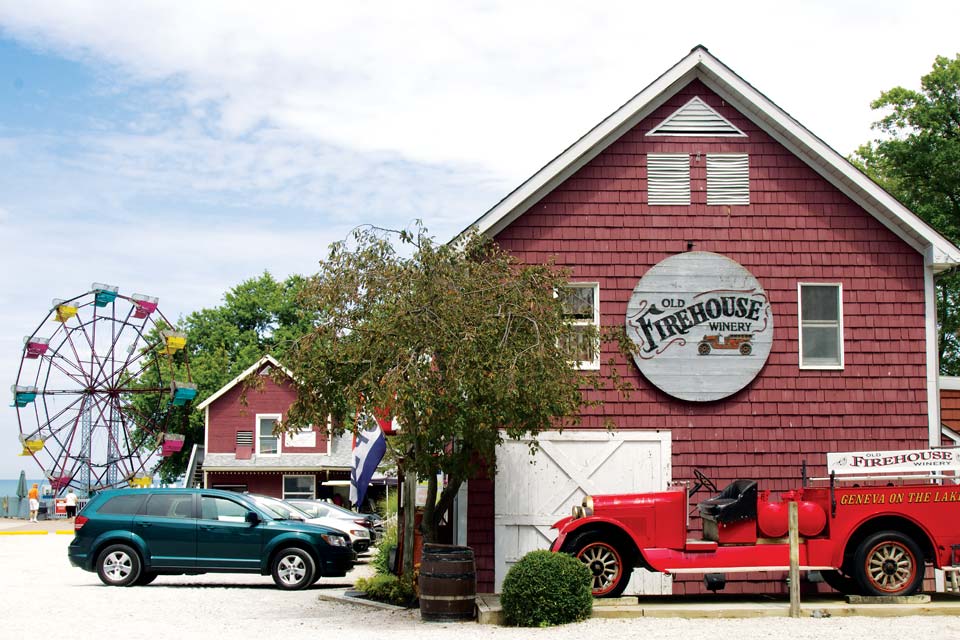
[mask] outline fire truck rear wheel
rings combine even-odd
[[[913,594],[921,588],[924,575],[924,556],[918,544],[911,537],[896,531],[881,531],[869,536],[858,546],[855,556],[854,569],[855,577],[866,595],[900,596]]]
[[[629,582],[632,571],[632,564],[622,545],[608,536],[597,531],[589,531],[575,537],[564,549],[584,563],[593,575],[592,591],[594,598],[608,598],[620,596]]]
[[[825,583],[833,589],[845,595],[861,595],[861,590],[856,580],[835,570],[821,570],[820,573]]]

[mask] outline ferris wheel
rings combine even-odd
[[[158,298],[136,294],[129,297],[120,294],[115,286],[93,283],[91,291],[66,300],[54,300],[50,312],[32,334],[24,338],[23,354],[13,392],[23,452],[38,462],[55,493],[71,486],[88,495],[91,490],[120,486],[148,486],[159,453],[169,455],[183,447],[183,435],[166,433],[169,426],[198,392],[191,382],[184,335],[175,331],[158,308]]]

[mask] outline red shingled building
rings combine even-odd
[[[507,567],[527,550],[547,547],[550,525],[589,492],[622,492],[660,488],[670,481],[691,479],[697,467],[721,485],[736,478],[756,478],[775,492],[798,484],[803,460],[812,475],[824,475],[827,451],[918,448],[941,443],[933,277],[960,262],[960,251],[702,47],[697,48],[506,197],[472,225],[527,263],[550,260],[573,269],[571,321],[632,328],[651,357],[630,362],[609,349],[598,356],[586,346],[581,367],[603,369],[609,357],[637,389],[628,399],[606,391],[602,407],[586,409],[581,431],[553,435],[536,466],[506,446],[496,480],[471,480],[460,505],[466,525],[458,538],[476,550],[480,591],[497,590]],[[723,323],[693,304],[734,285],[703,283],[729,266],[728,282],[748,282],[747,290],[765,305],[751,322]],[[700,590],[700,581],[648,577],[639,590],[681,593]],[[737,588],[781,592],[785,587],[767,576],[747,574]],[[641,332],[641,321],[673,315],[672,326],[647,324]],[[618,431],[611,437],[604,429],[603,418],[612,418]],[[753,339],[745,353],[729,347]],[[663,294],[674,281],[679,295]],[[656,273],[675,274],[653,282]]]

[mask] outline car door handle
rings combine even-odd
[[[212,525],[200,525],[200,528],[206,530],[211,530],[215,527]]]

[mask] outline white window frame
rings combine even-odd
[[[312,474],[283,474],[281,489],[282,495],[284,500],[288,500],[285,481],[289,477],[306,477],[311,479],[312,490],[311,488],[312,496],[309,498],[304,498],[300,496],[295,497],[294,499],[316,499],[317,492],[316,491],[316,476]]]
[[[844,315],[843,304],[843,294],[842,283],[836,282],[798,282],[797,288],[798,316],[799,368],[803,370],[843,370],[845,363],[844,334],[843,319]],[[818,287],[833,287],[837,290],[838,306],[838,317],[837,321],[839,360],[839,364],[825,364],[805,363],[803,353],[803,334],[804,324],[802,310],[802,291],[804,287]],[[807,322],[808,326],[832,327],[833,323],[826,324],[822,321]]]
[[[282,453],[283,443],[283,436],[275,436],[277,440],[277,453],[261,453],[261,443],[260,424],[262,419],[273,419],[279,422],[282,418],[282,414],[274,413],[256,414],[255,419],[254,431],[255,435],[255,453],[259,456],[261,455],[270,457],[274,456],[278,456]]]
[[[593,361],[571,361],[571,366],[581,370],[599,370],[601,361],[600,354],[600,341],[599,337],[600,323],[600,287],[599,282],[569,282],[564,285],[565,288],[592,288],[594,292],[594,316],[592,320],[576,319],[572,319],[568,321],[572,326],[592,326],[596,327],[598,334],[594,350],[595,354]]]

